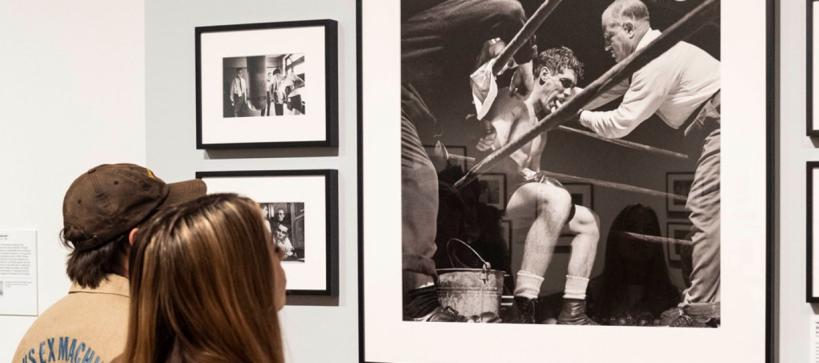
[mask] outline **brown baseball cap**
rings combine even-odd
[[[86,251],[98,248],[125,234],[162,208],[175,204],[195,199],[206,194],[206,185],[200,180],[192,180],[168,184],[155,176],[151,170],[134,164],[103,164],[91,169],[77,178],[71,185],[66,193],[63,204],[64,238],[70,242],[76,251]]]

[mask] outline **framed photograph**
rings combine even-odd
[[[670,172],[666,174],[666,190],[669,194],[666,200],[667,211],[671,214],[678,213],[676,214],[690,212],[686,207],[685,201],[674,198],[670,195],[688,196],[694,179],[694,172]]]
[[[819,186],[815,183],[819,183],[819,162],[815,161],[811,161],[806,163],[807,189],[807,218],[806,222],[807,234],[807,247],[806,252],[807,260],[806,264],[807,268],[807,302],[814,303],[819,303],[819,277],[816,276],[819,271],[819,248],[816,248],[815,244],[819,239],[817,235],[819,232],[819,214],[814,208],[819,205],[817,198],[819,195]]]
[[[469,164],[474,162],[474,158],[467,157],[467,148],[464,146],[447,146],[441,145],[439,148],[434,145],[424,145],[424,149],[430,157],[431,161],[435,164],[436,170],[441,171],[448,167],[457,166],[463,171],[467,170]]]
[[[687,241],[691,240],[692,225],[690,223],[674,222],[667,222],[666,236],[675,240]],[[668,259],[670,267],[680,268],[682,260],[682,252],[685,247],[684,245],[677,243],[670,243],[666,245]]]
[[[217,171],[197,172],[196,177],[205,181],[209,193],[235,193],[249,197],[258,202],[272,234],[272,240],[285,254],[283,267],[287,275],[287,293],[291,295],[315,295],[338,296],[338,201],[337,170],[278,170],[276,171]]]
[[[628,11],[616,8],[611,0],[563,1],[522,0],[518,1],[444,0],[433,2],[360,0],[359,99],[360,225],[359,273],[361,362],[518,362],[538,357],[557,362],[637,361],[642,362],[773,362],[774,160],[774,1],[740,2],[709,0],[631,2]],[[681,221],[692,223],[695,266],[691,287],[679,286],[666,265],[663,206],[670,195],[681,193],[687,182],[679,172],[696,170],[686,176],[693,211]],[[514,240],[511,266],[446,266],[440,262],[441,234],[463,241],[484,242],[483,230],[502,220],[512,221]],[[477,159],[452,186],[459,198],[443,197],[434,165],[421,150],[438,139],[450,145],[466,145]],[[506,174],[507,197],[502,212],[482,208],[480,184],[491,174]],[[632,226],[620,213],[637,204],[651,216],[626,216],[649,226],[635,238],[609,247],[614,226]],[[628,328],[608,323],[610,310],[650,314]],[[605,46],[623,30],[624,19],[639,29],[631,47]],[[579,206],[572,210],[552,180],[566,182]],[[648,296],[664,298],[638,304],[629,283],[643,284]],[[570,251],[561,255],[558,243],[563,229],[575,235]],[[549,132],[565,124],[584,132]],[[617,290],[593,289],[606,281]],[[554,96],[578,86],[572,96]],[[721,104],[729,120],[721,125]],[[681,345],[690,348],[686,354],[675,354]],[[615,264],[613,260],[640,262]]]
[[[197,149],[275,148],[280,147],[334,147],[338,146],[337,45],[337,23],[333,20],[311,20],[304,21],[195,27]]]
[[[478,201],[484,204],[495,208],[499,210],[504,210],[506,207],[506,174],[488,173],[479,177],[480,196],[479,196]]]
[[[593,194],[594,188],[592,184],[582,183],[563,183],[564,187],[569,191],[573,204],[578,205],[584,206],[590,209],[594,210],[594,205]]]
[[[806,0],[807,34],[807,60],[806,65],[807,69],[806,80],[807,88],[806,97],[807,113],[806,132],[808,136],[815,137],[819,136],[819,125],[814,118],[814,112],[819,106],[819,100],[814,88],[817,83],[817,75],[815,71],[817,68],[817,58],[814,53],[815,49],[819,48],[816,43],[819,39],[816,35],[817,28],[815,23],[815,19],[819,19],[819,2],[816,0]]]

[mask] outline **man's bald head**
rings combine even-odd
[[[616,0],[606,8],[602,16],[604,23],[608,20],[613,24],[621,25],[627,22],[634,23],[643,23],[648,24],[650,20],[647,6],[641,0]]]
[[[604,36],[605,50],[610,53],[617,62],[621,61],[633,53],[643,36],[650,30],[649,15],[648,9],[642,1],[638,0],[616,0],[605,10],[602,16],[602,25]]]

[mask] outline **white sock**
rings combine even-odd
[[[569,299],[585,300],[587,287],[590,280],[587,278],[576,276],[567,275],[564,293],[564,298]]]
[[[541,285],[545,278],[527,271],[521,270],[517,274],[517,278],[516,287],[514,293],[515,296],[522,296],[530,299],[534,299],[538,297],[540,291]]]

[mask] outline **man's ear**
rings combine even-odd
[[[132,247],[133,246],[136,240],[136,237],[138,232],[138,228],[134,228],[129,232],[128,239],[129,243]]]
[[[635,27],[633,23],[628,21],[624,22],[623,21],[622,27],[623,29],[627,34],[629,38],[632,38],[636,35],[635,31]]]
[[[544,84],[546,81],[551,75],[551,74],[550,70],[546,67],[542,67],[538,75],[538,79],[540,83],[540,84]]]

